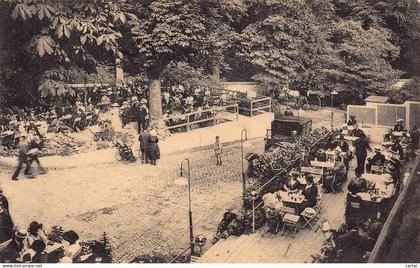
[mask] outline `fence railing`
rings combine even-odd
[[[271,107],[272,109],[271,102],[271,97],[261,96],[257,96],[257,98],[253,99],[245,99],[241,100],[240,106],[239,109],[241,113],[242,114],[249,115],[250,117],[254,116],[257,112],[265,111],[267,112],[271,112]]]
[[[163,119],[167,125],[168,130],[186,127],[187,131],[192,125],[199,124],[203,125],[208,122],[214,125],[219,121],[223,119],[230,119],[233,115],[238,120],[238,115],[239,111],[238,104],[233,104],[231,105],[219,106],[215,106],[209,109],[183,114],[165,117],[161,119]]]

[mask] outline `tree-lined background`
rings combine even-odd
[[[185,77],[221,77],[231,81],[257,81],[269,87],[275,86],[299,89],[315,89],[329,92],[333,90],[351,90],[362,97],[371,94],[380,94],[386,90],[399,78],[412,78],[420,75],[420,3],[416,0],[171,0],[68,0],[64,1],[42,0],[11,0],[0,2],[0,105],[34,105],[42,96],[63,94],[66,90],[64,83],[88,83],[114,81],[112,70],[117,59],[121,61],[125,74],[136,77],[142,77],[149,83],[151,112],[154,117],[161,116],[160,92],[162,79],[183,78],[179,71],[185,71]],[[407,87],[408,94],[415,94],[419,84],[417,79]]]

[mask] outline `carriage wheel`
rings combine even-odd
[[[316,95],[310,95],[312,96],[308,96],[307,99],[309,107],[311,110],[316,111],[321,107],[321,99]]]
[[[122,158],[118,150],[115,152],[115,159],[118,161],[122,161]]]

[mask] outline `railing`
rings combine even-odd
[[[238,121],[238,114],[239,110],[237,104],[233,104],[231,105],[219,106],[215,106],[209,109],[183,114],[166,117],[163,118],[167,125],[168,130],[180,128],[184,127],[188,130],[193,125],[198,124],[202,124],[206,122],[211,122],[213,125],[217,123],[218,120],[227,118],[227,116],[224,116],[220,113],[227,112],[233,114]],[[228,111],[232,109],[234,111]]]
[[[171,260],[170,259],[169,263],[173,263],[182,257],[185,253],[190,251],[192,249],[189,247],[185,249],[175,257]]]
[[[368,263],[377,263],[386,262],[386,256],[389,256],[390,247],[394,238],[396,238],[397,232],[402,222],[403,218],[403,214],[406,212],[408,203],[413,195],[414,193],[415,183],[420,183],[418,179],[418,175],[417,173],[420,167],[420,154],[416,157],[415,164],[412,169],[409,177],[407,183],[402,190],[393,206],[377,240],[368,260]],[[411,228],[415,228],[414,224]],[[409,242],[405,243],[408,244]]]
[[[255,99],[242,99],[240,105],[239,109],[241,113],[241,114],[248,115],[251,117],[255,115],[258,112],[262,111],[271,112],[271,97],[261,96],[257,96],[257,98]],[[265,105],[264,103],[260,106],[257,106],[257,103],[261,103],[263,102],[268,102]],[[245,106],[244,103],[248,103]]]

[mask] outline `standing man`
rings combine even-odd
[[[216,140],[214,144],[214,151],[216,158],[216,165],[222,165],[221,154],[222,156],[222,142],[221,144],[219,136],[216,136]]]
[[[365,169],[365,163],[367,155],[367,150],[372,151],[371,147],[370,147],[365,135],[363,133],[355,142],[354,140],[355,153],[357,161],[357,166],[355,171],[360,174],[363,174]]]
[[[145,129],[140,133],[139,137],[140,147],[140,152],[141,162],[147,164],[149,159],[148,154],[148,142],[150,135],[147,129]]]
[[[135,117],[138,124],[138,134],[140,134],[141,130],[146,129],[147,127],[147,123],[146,121],[148,112],[144,102],[142,101],[141,100],[139,104],[135,106]]]
[[[28,160],[30,165],[32,165],[33,162],[36,162],[39,170],[41,174],[45,174],[46,172],[46,170],[41,164],[38,157],[39,157],[39,153],[42,148],[42,142],[40,137],[36,135],[33,135],[29,143],[28,150]]]
[[[27,165],[26,166],[24,173],[24,174],[29,176],[33,178],[30,171],[30,163],[28,160],[28,147],[29,145],[26,139],[26,135],[25,137],[24,135],[20,137],[18,145],[19,152],[18,159],[18,165],[12,177],[12,180],[18,180],[18,177],[22,168],[23,164]]]

